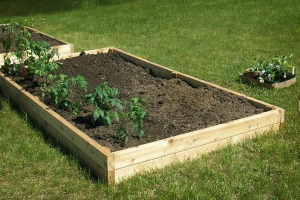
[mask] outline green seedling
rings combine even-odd
[[[113,111],[114,107],[115,107],[121,111],[123,110],[123,107],[120,101],[117,97],[119,95],[118,90],[114,88],[110,88],[107,83],[108,82],[103,82],[103,83],[95,88],[94,92],[86,95],[85,99],[90,101],[92,105],[96,106],[93,112],[93,118],[95,122],[98,122],[105,125],[112,125],[112,120],[114,119],[119,122],[119,116],[118,112]]]
[[[77,115],[80,111],[83,105],[83,101],[82,97],[79,96],[77,92],[74,92],[75,87],[79,89],[75,91],[82,90],[85,94],[87,91],[87,83],[84,77],[83,77],[79,75],[75,77],[68,78],[66,75],[62,74],[59,75],[59,80],[56,81],[56,84],[47,90],[51,98],[55,101],[56,105],[61,108],[70,110],[74,115]]]
[[[29,54],[31,39],[31,33],[26,29],[22,25],[20,33],[16,34],[15,41],[17,50],[12,54],[16,56],[16,57],[19,62],[20,67],[21,66],[24,66],[24,62],[29,58]]]
[[[42,78],[45,78],[45,82],[44,86],[48,87],[47,86],[51,80],[55,79],[56,77],[53,73],[63,65],[59,62],[52,59],[56,54],[58,57],[58,51],[57,49],[53,49],[51,50],[50,44],[46,42],[43,42],[35,41],[30,44],[30,56],[27,63],[25,63],[29,66],[29,70],[30,74],[35,74]]]
[[[15,22],[11,22],[10,24],[3,25],[2,28],[2,32],[4,36],[2,43],[4,49],[6,54],[10,51],[12,45],[15,43],[15,39],[17,34],[21,28],[21,25],[19,23]]]
[[[121,140],[124,141],[125,144],[127,144],[129,140],[130,136],[130,133],[126,128],[124,124],[122,124],[122,126],[121,124],[115,133],[115,136],[116,138]]]
[[[72,103],[70,109],[74,115],[76,115],[81,111],[82,107],[84,104],[83,96],[78,96],[80,95],[76,92],[73,92],[73,90],[71,90],[71,94],[73,102]],[[85,94],[87,93],[87,83],[84,77],[79,75],[78,76],[70,78],[71,88],[77,88]]]
[[[20,51],[20,49],[25,45],[26,47],[27,41],[27,36],[30,37],[30,33],[28,33],[24,28],[22,32],[22,27],[19,23],[15,22],[2,26],[2,32],[4,36],[2,43],[3,47],[5,51],[4,60],[4,69],[9,73],[11,73],[17,69],[17,65],[12,66],[11,63],[11,54],[9,54],[10,51],[13,44],[16,44],[17,48],[17,51]],[[17,54],[16,52],[17,59],[23,60],[22,59],[17,57],[22,55],[20,55],[21,53],[19,52]]]
[[[47,90],[51,98],[52,99],[53,99],[58,107],[63,108],[69,108],[70,104],[69,100],[68,99],[71,92],[67,75],[61,74],[59,75],[59,79],[57,80],[55,85],[51,87]]]
[[[129,108],[128,114],[131,121],[133,127],[136,132],[137,136],[140,138],[142,138],[145,134],[143,130],[143,121],[148,114],[148,112],[143,108],[142,104],[146,103],[144,102],[146,101],[142,99],[142,100],[137,97],[135,97],[130,100],[130,101],[125,103]]]
[[[145,104],[145,99],[139,99],[138,97],[134,97],[129,101],[125,101],[124,104],[124,110],[121,112],[120,117],[120,125],[116,132],[115,133],[115,137],[122,140],[127,144],[130,137],[130,131],[127,130],[125,124],[126,121],[130,121],[132,126],[132,128],[139,138],[141,139],[145,134],[143,130],[143,121],[147,115],[147,111],[143,107],[144,102]]]

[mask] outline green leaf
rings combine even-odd
[[[108,125],[111,126],[112,124],[111,118],[109,117],[107,117],[106,120]]]
[[[120,118],[119,120],[119,115],[116,113],[114,113],[114,116],[117,122],[119,122]]]
[[[122,111],[123,111],[123,107],[121,103],[119,101],[116,105],[119,110]]]
[[[93,113],[94,122],[95,121],[97,121],[99,119],[100,115],[101,114],[97,111],[99,110],[95,110]]]

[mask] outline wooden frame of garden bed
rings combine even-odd
[[[244,73],[240,74],[240,79],[244,82],[249,84],[253,84],[256,85],[270,89],[279,89],[283,88],[288,87],[296,83],[296,76],[293,78],[282,82],[270,84],[271,83],[261,83],[259,80],[248,77],[244,74],[242,74]]]
[[[58,50],[59,55],[69,54],[74,52],[74,49],[73,44],[67,42],[62,40],[49,35],[42,32],[26,26],[24,26],[25,28],[43,35],[58,41],[63,43],[65,44],[55,46],[51,46],[52,50],[53,48],[57,48]],[[0,65],[3,65],[4,61],[4,57],[5,53],[0,53]],[[13,58],[11,58],[11,60],[16,60]],[[11,54],[11,52],[7,53],[10,54]],[[0,24],[0,25],[4,25],[2,24]],[[2,45],[1,43],[0,45]]]
[[[136,173],[149,170],[163,167],[171,163],[196,158],[201,154],[209,152],[230,144],[265,133],[278,130],[284,123],[284,110],[280,108],[246,96],[238,93],[190,76],[178,72],[148,61],[112,47],[95,50],[87,51],[86,54],[95,54],[100,53],[115,52],[127,60],[135,64],[149,69],[154,76],[165,78],[177,77],[187,82],[194,87],[207,85],[247,99],[257,106],[267,111],[265,112],[248,117],[187,133],[134,147],[114,152],[102,146],[75,127],[40,101],[38,97],[34,97],[23,89],[9,78],[0,73],[0,86],[3,92],[9,96],[23,110],[37,122],[44,130],[57,139],[65,146],[77,154],[80,160],[95,174],[110,184],[114,184]],[[62,59],[79,56],[80,52],[61,56]]]

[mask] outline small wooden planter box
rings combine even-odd
[[[248,77],[244,74],[240,74],[240,79],[244,82],[250,84],[252,84],[267,88],[272,89],[278,89],[288,87],[296,83],[296,75],[294,78],[278,83],[271,84],[267,83],[263,83],[259,82],[259,80]]]
[[[25,26],[23,26],[27,29],[43,35],[58,41],[64,43],[64,44],[56,46],[52,46],[52,48],[57,48],[58,50],[59,55],[68,54],[73,53],[74,51],[73,44],[66,42],[51,36],[44,33],[36,30],[32,28]],[[4,57],[5,53],[0,53],[0,65],[3,65],[4,61]],[[12,60],[14,59],[13,57]],[[1,43],[0,45],[2,45]]]
[[[193,77],[178,72],[148,61],[112,47],[95,50],[86,51],[86,54],[92,54],[112,52],[116,52],[122,57],[140,66],[150,69],[153,74],[160,77],[167,78],[177,77],[187,82],[194,87],[198,87],[204,85],[208,85],[241,97],[247,98],[255,105],[266,110],[265,112],[241,119],[236,120],[226,123],[186,133],[180,135],[119,151],[113,152],[99,144],[64,119],[44,104],[36,97],[27,92],[9,78],[0,73],[0,88],[40,125],[43,129],[56,138],[64,145],[76,153],[82,162],[98,176],[110,184],[115,184],[128,177],[140,172],[163,167],[174,162],[197,158],[201,154],[215,150],[221,147],[241,141],[247,138],[251,138],[270,131],[275,131],[284,125],[284,110],[280,108],[249,97]],[[62,58],[74,57],[79,56],[80,52],[62,56]]]

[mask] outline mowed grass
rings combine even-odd
[[[12,1],[0,1],[0,23],[11,21],[22,22],[44,32],[72,43],[77,51],[113,46],[171,68],[220,85],[281,107],[285,109],[285,128],[275,133],[268,134],[253,140],[249,140],[200,157],[196,160],[176,164],[166,168],[135,176],[115,187],[106,185],[91,176],[86,168],[82,168],[75,156],[71,155],[29,121],[24,113],[13,106],[2,93],[0,99],[4,105],[0,113],[0,199],[298,199],[300,192],[300,118],[298,110],[298,97],[300,93],[299,81],[291,87],[278,90],[269,90],[246,85],[238,82],[238,74],[242,72],[248,64],[254,64],[254,58],[266,59],[293,53],[297,76],[300,69],[300,4],[298,0],[243,1],[233,0],[199,1],[193,0],[177,1],[127,1],[115,0],[61,1],[55,0],[47,2],[35,0]]]

